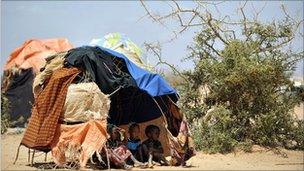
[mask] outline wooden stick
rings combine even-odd
[[[14,164],[15,164],[19,156],[19,152],[20,150],[21,144],[20,144],[17,150],[16,158],[15,159],[13,163]]]
[[[108,170],[112,169],[110,167],[110,162],[108,154],[108,151],[106,147],[103,149],[105,149],[107,161],[108,169]]]
[[[28,163],[30,163],[30,148],[28,148]]]
[[[45,163],[47,160],[47,151],[45,154]]]
[[[33,166],[34,160],[35,150],[33,150],[33,152],[31,162],[31,166]]]

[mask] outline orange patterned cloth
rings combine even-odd
[[[43,151],[48,151],[50,150],[49,146],[53,139],[57,124],[63,108],[65,101],[68,87],[74,79],[81,71],[76,68],[61,68],[54,72],[45,88],[37,97],[34,104],[28,126],[24,134],[21,144],[26,146],[26,147]]]
[[[81,168],[85,166],[88,160],[95,152],[100,153],[102,149],[105,145],[107,138],[107,122],[105,118],[101,120],[91,120],[85,123],[73,125],[58,124],[57,127],[54,138],[51,144],[52,151],[52,156],[54,161],[57,165],[61,165],[66,164],[67,160],[67,154],[71,160],[79,160]],[[77,152],[80,148],[80,155],[77,155]]]

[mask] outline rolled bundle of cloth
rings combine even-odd
[[[62,119],[66,122],[86,122],[92,119],[107,119],[110,106],[110,100],[108,96],[101,92],[97,84],[93,82],[85,83],[72,84],[69,86],[63,111]]]
[[[58,53],[50,56],[46,58],[46,63],[44,67],[40,69],[41,70],[37,73],[33,83],[33,92],[35,96],[41,92],[44,87],[45,83],[49,80],[55,70],[59,69],[63,67],[65,58],[63,57],[68,53],[66,52],[60,52]]]
[[[80,167],[85,167],[87,162],[95,152],[97,155],[99,160],[101,161],[101,156],[99,154],[105,145],[108,136],[107,131],[107,119],[110,106],[110,100],[108,96],[102,93],[96,83],[92,82],[85,83],[71,84],[68,88],[65,104],[60,119],[68,123],[74,122],[82,122],[84,123],[71,125],[59,124],[58,123],[54,139],[51,145],[53,159],[57,165],[63,165],[70,161],[79,161]]]

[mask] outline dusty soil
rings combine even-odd
[[[177,167],[173,167],[157,166],[152,169],[155,170],[304,170],[303,159],[304,161],[303,151],[292,151],[283,149],[279,151],[268,150],[255,146],[252,153],[247,153],[241,152],[226,154],[225,155],[221,154],[205,154],[199,151],[196,156],[190,159],[187,164],[192,166],[187,168]],[[44,153],[36,153],[35,158],[35,163],[33,167],[30,166],[28,162],[28,149],[22,146],[20,150],[19,157],[15,165],[13,163],[16,153],[19,144],[22,138],[22,134],[16,135],[1,135],[1,170],[31,170],[42,169],[42,167],[47,168],[47,166],[51,166],[52,159],[49,153],[47,159],[46,165],[44,161],[45,156]],[[131,170],[144,170],[142,169],[133,169]]]

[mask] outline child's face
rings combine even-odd
[[[119,131],[115,129],[113,129],[113,130],[110,136],[111,136],[112,139],[115,140],[119,139],[120,135]]]
[[[139,127],[134,127],[132,131],[128,133],[130,133],[130,138],[139,139],[140,130]]]
[[[153,130],[151,133],[151,138],[154,140],[158,140],[159,139],[160,131],[158,130]]]

